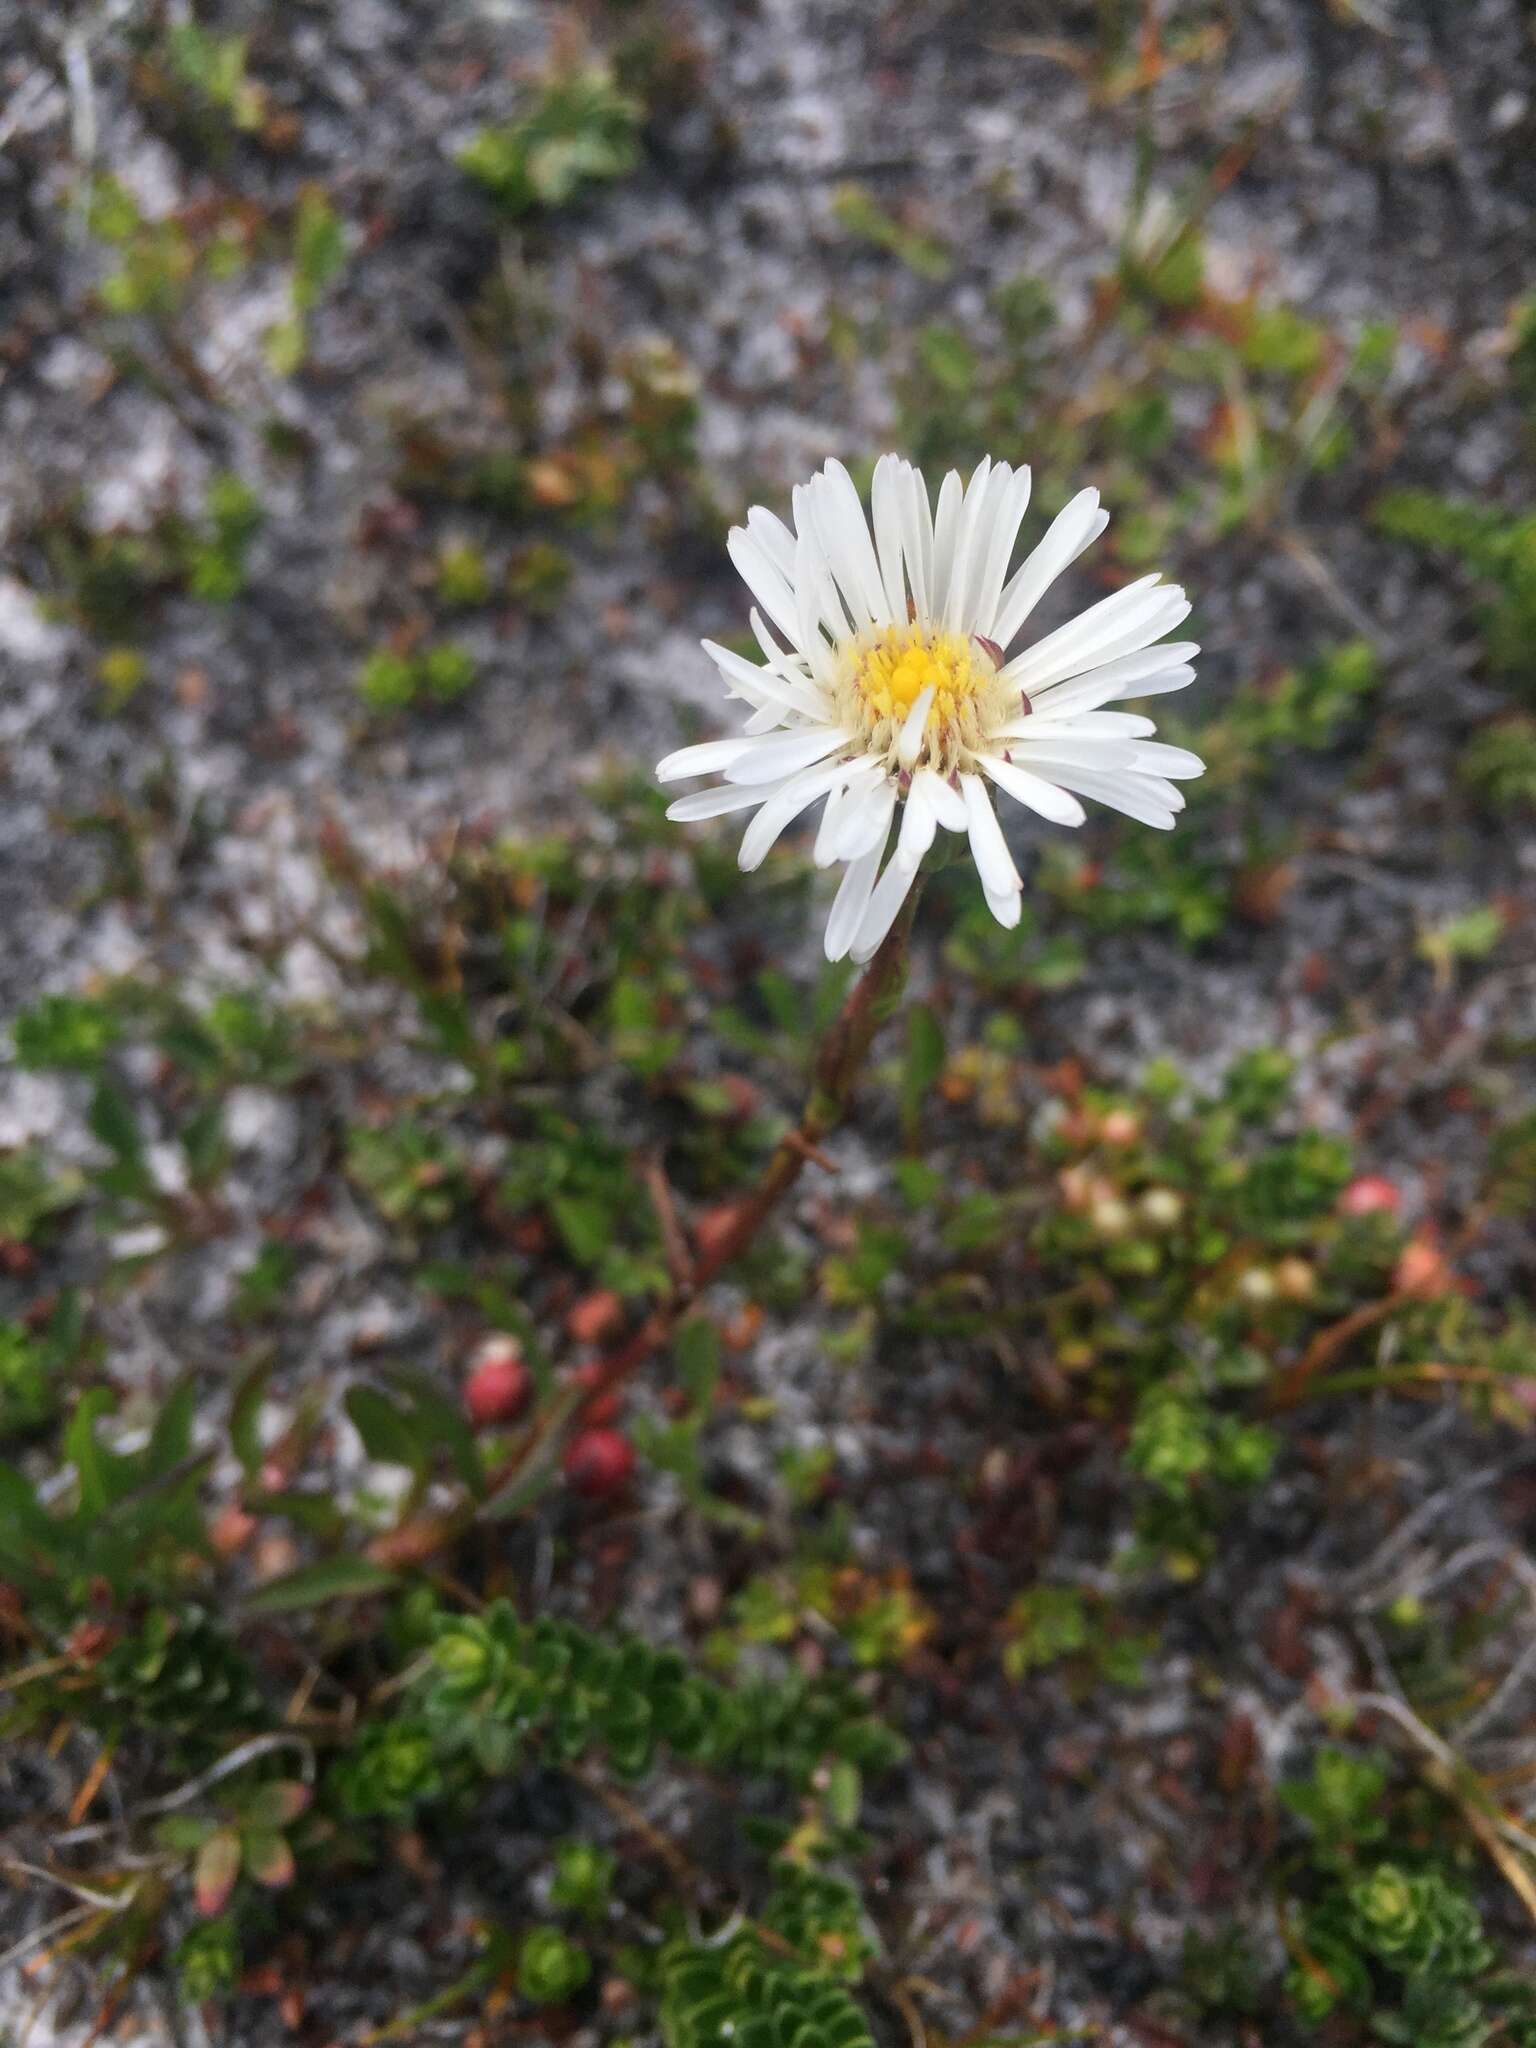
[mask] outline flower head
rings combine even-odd
[[[885,454],[874,468],[870,524],[849,473],[835,460],[793,494],[794,532],[760,506],[729,537],[729,554],[757,602],[750,621],[764,659],[758,664],[705,640],[730,695],[751,707],[743,735],[680,749],[658,764],[662,782],[718,772],[724,781],[673,802],[668,817],[690,821],[755,808],[738,856],[743,869],[756,867],[785,828],[813,804],[825,800],[813,857],[845,868],[825,932],[828,958],[868,959],[888,932],[939,829],[966,835],[989,907],[1004,927],[1019,922],[1022,883],[993,808],[992,787],[1057,825],[1082,824],[1084,795],[1156,828],[1170,828],[1184,801],[1174,779],[1199,775],[1204,764],[1187,750],[1151,741],[1152,720],[1104,706],[1185,687],[1197,646],[1163,640],[1190,612],[1182,590],[1152,575],[1119,590],[1010,658],[1009,651],[1043,593],[1108,524],[1094,489],[1075,496],[1010,577],[1010,560],[1030,495],[1030,471],[983,460],[967,484],[950,471],[933,506],[923,477],[904,459]]]

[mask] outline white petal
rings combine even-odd
[[[827,959],[834,962],[846,956],[864,915],[875,881],[883,847],[877,843],[871,850],[847,867],[834,900],[825,932],[824,947]]]
[[[1116,692],[1117,699],[1133,700],[1148,696],[1169,693],[1185,688],[1196,679],[1193,666],[1181,665],[1159,673],[1133,685],[1121,685]]]
[[[911,889],[916,876],[916,865],[908,866],[893,857],[873,891],[850,949],[853,960],[861,963],[870,959],[887,936]]]
[[[835,644],[870,623],[869,615],[852,593],[847,595],[835,568],[838,552],[837,535],[829,526],[830,510],[817,487],[822,480],[818,477],[810,484],[796,486],[791,496],[797,535],[795,581],[797,599],[804,599],[803,582],[809,578],[823,623]],[[805,562],[813,566],[802,566],[801,542],[810,543]]]
[[[938,823],[951,832],[959,833],[968,830],[968,814],[963,796],[932,769],[925,767],[917,771],[913,779],[913,787],[921,786]]]
[[[885,617],[889,623],[904,623],[907,617],[906,586],[903,570],[902,539],[904,485],[899,458],[887,453],[876,464],[872,481],[871,502],[875,542],[885,599]]]
[[[884,763],[865,759],[841,764],[840,777],[829,797],[813,848],[813,861],[818,868],[830,865],[838,858],[837,839],[847,819],[847,808],[857,792],[884,775]]]
[[[932,612],[934,533],[932,509],[925,480],[912,465],[903,463],[900,468],[903,487],[903,547],[916,615],[920,618],[930,617]]]
[[[1070,726],[1063,726],[1055,737],[1038,738],[1030,734],[1009,742],[1008,750],[1012,758],[1025,768],[1047,772],[1056,765],[1084,767],[1095,772],[1129,770],[1137,768],[1137,743],[1112,739],[1077,738]]]
[[[916,869],[933,843],[937,827],[937,819],[920,781],[915,777],[905,799],[900,830],[894,860]]]
[[[937,686],[930,684],[923,689],[913,703],[904,721],[897,740],[897,760],[903,767],[911,767],[922,749],[928,714],[936,694]]]
[[[1188,666],[1179,666],[1128,685],[1100,679],[1119,664],[1111,662],[1105,670],[1095,669],[1070,681],[1053,687],[1030,699],[1035,714],[1070,719],[1077,715],[1091,713],[1103,704],[1135,700],[1183,688],[1194,679],[1195,670]]]
[[[1191,606],[1177,586],[1163,589],[1146,589],[1122,610],[1088,627],[1086,615],[1069,623],[1009,666],[1008,677],[1034,696],[1054,683],[1076,677],[1125,655],[1142,652],[1187,617]]]
[[[861,607],[872,622],[885,623],[891,618],[880,566],[860,496],[846,468],[833,458],[825,462],[819,497],[824,532],[832,528],[837,550],[832,556],[834,571],[850,600],[856,593],[848,586],[851,578]]]
[[[850,794],[834,846],[834,858],[854,861],[875,845],[883,847],[888,836],[896,800],[896,789],[888,778],[882,777],[879,781],[864,789]]]
[[[1005,669],[1008,677],[1026,685],[1055,665],[1059,657],[1080,646],[1089,647],[1118,633],[1124,624],[1143,613],[1153,611],[1168,587],[1162,585],[1160,573],[1153,572],[1095,602],[1014,658]]]
[[[934,519],[932,560],[928,616],[933,619],[943,616],[946,607],[962,513],[964,491],[958,471],[949,471],[941,486]]]
[[[813,863],[818,867],[830,866],[835,857],[833,849],[847,794],[846,785],[833,787],[824,809],[812,850]]]
[[[1189,662],[1199,650],[1195,643],[1179,642],[1146,648],[1097,665],[1068,681],[1028,691],[1036,711],[1054,713],[1065,708],[1093,709],[1099,704],[1157,693],[1180,684],[1164,684],[1162,674]],[[1193,679],[1193,669],[1188,669],[1186,679]]]
[[[768,631],[767,626],[758,608],[754,606],[749,610],[749,622],[766,661],[776,665],[785,659],[784,650]]]
[[[1139,650],[1103,664],[1096,664],[1092,671],[1083,673],[1079,679],[1084,682],[1103,680],[1127,686],[1158,675],[1166,668],[1189,663],[1201,652],[1197,642],[1169,642]],[[1053,687],[1065,690],[1066,684]]]
[[[1156,730],[1154,720],[1140,714],[1104,711],[1056,715],[1048,698],[1033,716],[1021,722],[1019,736],[1028,739],[1044,738],[1054,734],[1088,738],[1133,738],[1150,737]]]
[[[774,781],[814,764],[847,742],[850,736],[845,730],[818,726],[807,730],[795,730],[741,743],[731,765],[724,769],[727,781],[744,784],[757,784]]]
[[[944,624],[949,631],[960,631],[966,623],[970,593],[979,576],[978,554],[984,554],[989,527],[987,522],[999,488],[999,472],[985,456],[974,473],[964,496],[944,613]]]
[[[984,889],[986,903],[996,921],[1006,929],[1016,928],[1020,921],[1022,902],[1022,891],[1011,890],[998,895]]]
[[[1056,518],[1002,593],[991,636],[1006,650],[1045,590],[1101,532],[1108,523],[1108,515],[1100,510],[1098,490],[1088,489],[1078,494]]]
[[[1004,791],[1031,810],[1053,822],[1067,826],[1081,826],[1086,814],[1076,799],[1050,781],[1008,762],[992,757],[981,757],[980,765],[988,776]]]
[[[1182,804],[1182,799],[1171,784],[1160,785],[1152,778],[1126,772],[1098,774],[1082,769],[1064,768],[1056,771],[1055,778],[1062,786],[1104,804],[1156,829],[1172,829],[1177,806],[1164,801],[1159,789],[1166,789]]]
[[[655,772],[658,780],[664,783],[721,770],[743,753],[747,743],[739,737],[734,739],[713,741],[685,747],[669,754],[658,764]]]
[[[744,871],[751,871],[758,867],[787,825],[806,808],[832,788],[841,773],[839,765],[799,775],[772,792],[746,830],[738,853],[738,865]]]
[[[800,635],[795,598],[787,576],[770,558],[761,543],[744,528],[732,528],[727,539],[727,550],[734,565],[765,614],[791,645],[800,646]]]
[[[786,579],[792,579],[794,566],[794,536],[779,516],[761,505],[749,509],[746,520],[747,530]]]
[[[753,663],[706,638],[701,644],[734,692],[758,705],[775,704],[809,717],[824,717],[827,709],[825,693],[808,678],[801,682],[785,676],[779,669]]]
[[[670,820],[680,822],[697,821],[752,807],[765,802],[772,791],[757,787],[743,788],[728,784],[721,784],[687,794],[669,805],[665,816]]]
[[[1135,766],[1176,780],[1196,778],[1204,774],[1206,764],[1199,756],[1188,750],[1164,743],[1137,746]]]
[[[825,626],[835,639],[848,636],[849,625],[818,540],[813,522],[808,516],[803,522],[797,517],[796,559],[794,589],[799,647],[816,675],[825,676],[829,671],[829,650],[821,627]],[[798,508],[803,487],[797,487],[796,503]]]
[[[994,894],[1001,895],[1012,889],[1021,889],[1022,885],[983,782],[974,774],[962,773],[959,780],[967,811],[968,832],[972,854],[984,887]]]
[[[1019,530],[1030,500],[1032,480],[1030,469],[1025,465],[1010,477],[994,517],[991,535],[979,578],[971,594],[969,625],[972,632],[996,638],[994,629],[1002,588]]]

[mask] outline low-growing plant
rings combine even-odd
[[[484,129],[460,152],[459,165],[508,214],[518,218],[536,210],[570,204],[589,188],[625,177],[637,167],[642,107],[619,89],[604,66],[593,65],[550,78],[528,110],[512,122]]]

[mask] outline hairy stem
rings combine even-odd
[[[748,1249],[821,1144],[844,1120],[869,1047],[901,986],[919,889],[915,884],[894,927],[868,963],[818,1050],[810,1090],[798,1124],[782,1137],[757,1184],[684,1287],[675,1287],[602,1365],[595,1391],[609,1391],[668,1340],[696,1296]]]

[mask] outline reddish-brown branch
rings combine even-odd
[[[1304,1397],[1311,1382],[1334,1358],[1363,1332],[1391,1316],[1408,1297],[1401,1291],[1360,1306],[1319,1332],[1303,1354],[1281,1379],[1271,1396],[1271,1407],[1283,1410],[1297,1405]]]

